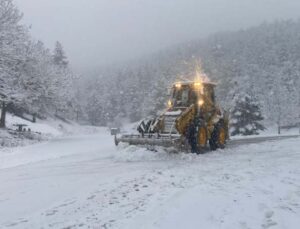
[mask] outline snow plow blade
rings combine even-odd
[[[156,146],[169,147],[173,147],[179,144],[180,144],[180,135],[161,135],[157,136],[153,135],[146,136],[138,135],[120,135],[122,136],[115,135],[115,144],[117,145],[120,143],[127,143],[131,145],[137,145]]]

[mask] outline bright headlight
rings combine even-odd
[[[193,84],[195,85],[193,86],[197,87],[201,87],[202,84],[199,82],[197,82]]]
[[[199,107],[200,106],[203,106],[204,104],[204,100],[202,99],[201,98],[198,102]]]
[[[181,84],[181,83],[177,83],[176,82],[175,87],[179,89],[179,87],[180,89],[182,85]]]

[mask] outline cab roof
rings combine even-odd
[[[199,82],[193,81],[178,81],[174,83],[173,82],[173,86],[177,86],[175,85],[180,84],[183,86],[193,85],[194,84]],[[217,83],[208,81],[202,81],[201,83],[205,85],[206,85],[215,86],[213,87],[217,86]]]

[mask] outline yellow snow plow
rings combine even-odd
[[[168,103],[166,111],[158,117],[150,120],[143,120],[137,128],[139,134],[119,134],[114,130],[115,140],[116,146],[121,142],[128,143],[134,145],[163,146],[166,147],[175,147],[181,149],[188,149],[195,153],[203,153],[208,149],[215,150],[219,148],[224,149],[228,138],[228,125],[229,121],[227,113],[222,111],[216,103],[215,92],[216,84],[211,82],[193,81],[187,82],[178,82],[172,85],[171,90],[171,97]]]

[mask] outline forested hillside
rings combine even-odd
[[[22,15],[10,0],[0,0],[0,96],[2,111],[11,110],[21,113],[23,112],[42,117],[59,115],[64,118],[74,119],[95,125],[114,125],[127,121],[136,121],[149,115],[154,115],[165,107],[168,95],[167,88],[174,81],[183,78],[193,78],[195,70],[195,62],[201,61],[203,70],[211,79],[219,84],[217,92],[221,104],[227,109],[232,109],[236,99],[247,94],[259,102],[265,121],[269,124],[280,123],[284,125],[299,122],[300,104],[300,21],[281,21],[270,24],[265,24],[242,31],[218,33],[204,39],[194,41],[171,47],[158,53],[129,62],[99,69],[94,74],[82,76],[80,79],[73,74],[70,68],[62,45],[57,41],[54,51],[48,50],[41,41],[35,41],[30,35],[30,29],[21,23]],[[3,114],[0,124],[4,125]]]
[[[12,0],[0,0],[0,97],[2,112],[1,123],[2,128],[5,124],[5,111],[10,110],[14,112],[32,114],[43,118],[49,116],[59,115],[63,117],[70,118],[74,117],[76,104],[75,95],[76,90],[74,90],[75,78],[68,66],[68,62],[61,44],[57,42],[53,51],[48,50],[41,41],[35,41],[30,35],[29,28],[21,24],[22,14],[14,5]]]
[[[85,84],[83,91],[89,91],[83,95],[86,104],[87,117],[93,124],[106,125],[112,122],[119,122],[128,117],[132,122],[163,108],[167,99],[167,88],[171,82],[182,77],[193,76],[195,61],[201,60],[204,71],[212,80],[218,82],[218,98],[227,109],[232,109],[235,99],[247,94],[259,101],[265,120],[269,124],[279,123],[284,124],[293,124],[299,120],[300,108],[300,21],[281,21],[270,24],[265,24],[245,30],[233,32],[226,32],[213,35],[207,38],[172,47],[154,55],[120,66],[114,66],[98,71],[97,77],[91,77]]]

